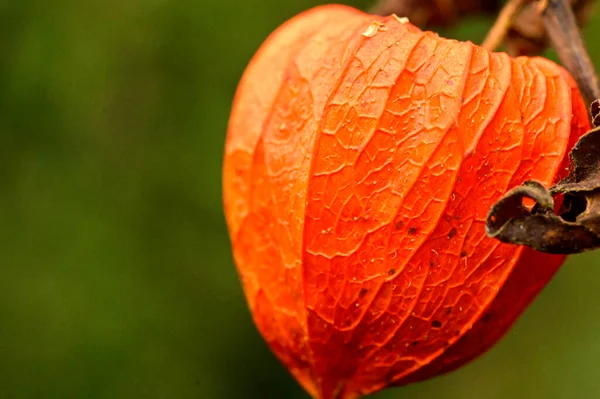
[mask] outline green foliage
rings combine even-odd
[[[0,337],[0,398],[201,398],[205,399],[306,398],[268,350],[252,324],[233,265],[221,208],[221,163],[228,114],[235,87],[247,61],[269,32],[291,16],[320,2],[299,0],[142,1],[0,0]],[[592,398],[600,392],[596,361],[600,354],[600,324],[599,255],[595,253],[572,258],[521,321],[493,351],[461,371],[418,385],[382,393],[377,398],[407,397],[432,398]],[[480,40],[488,24],[480,21],[448,34]],[[600,37],[600,14],[586,31],[595,61],[600,65],[600,47],[593,38]],[[366,7],[367,0],[353,4]]]

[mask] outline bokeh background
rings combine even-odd
[[[0,0],[0,398],[106,398],[299,399],[307,397],[267,349],[251,322],[232,261],[221,205],[221,164],[229,109],[238,79],[252,54],[274,28],[292,15],[322,2],[311,0]],[[600,398],[600,252],[572,257],[549,286],[502,341],[483,357],[457,372],[422,383],[377,394],[374,398],[504,399],[509,398]],[[491,20],[468,20],[455,29],[443,31],[448,36],[480,42]],[[600,7],[585,32],[594,61],[600,66]],[[345,2],[365,9],[370,0]]]

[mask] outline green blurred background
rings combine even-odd
[[[228,115],[234,90],[247,61],[270,31],[291,16],[320,2],[304,0],[103,0],[0,0],[0,398],[204,398],[208,399],[307,398],[268,350],[251,322],[232,261],[221,205],[221,163]],[[491,352],[457,372],[416,385],[380,393],[374,398],[600,398],[600,252],[573,257],[513,329]],[[470,20],[445,35],[480,42],[491,21]],[[600,66],[600,9],[586,31],[593,57]],[[346,2],[365,8],[371,1]]]

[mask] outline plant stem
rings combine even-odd
[[[595,99],[600,98],[600,88],[598,80],[594,67],[584,44],[571,7],[567,0],[544,0],[541,2],[542,8],[542,16],[546,30],[555,50],[557,51],[560,61],[575,79],[584,98],[587,104],[591,104]]]
[[[502,9],[496,20],[487,35],[482,44],[483,47],[490,51],[496,50],[503,42],[512,23],[523,7],[529,0],[509,0]]]

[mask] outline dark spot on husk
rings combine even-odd
[[[452,239],[457,233],[457,229],[453,227],[449,232],[447,236],[449,238],[447,239]]]

